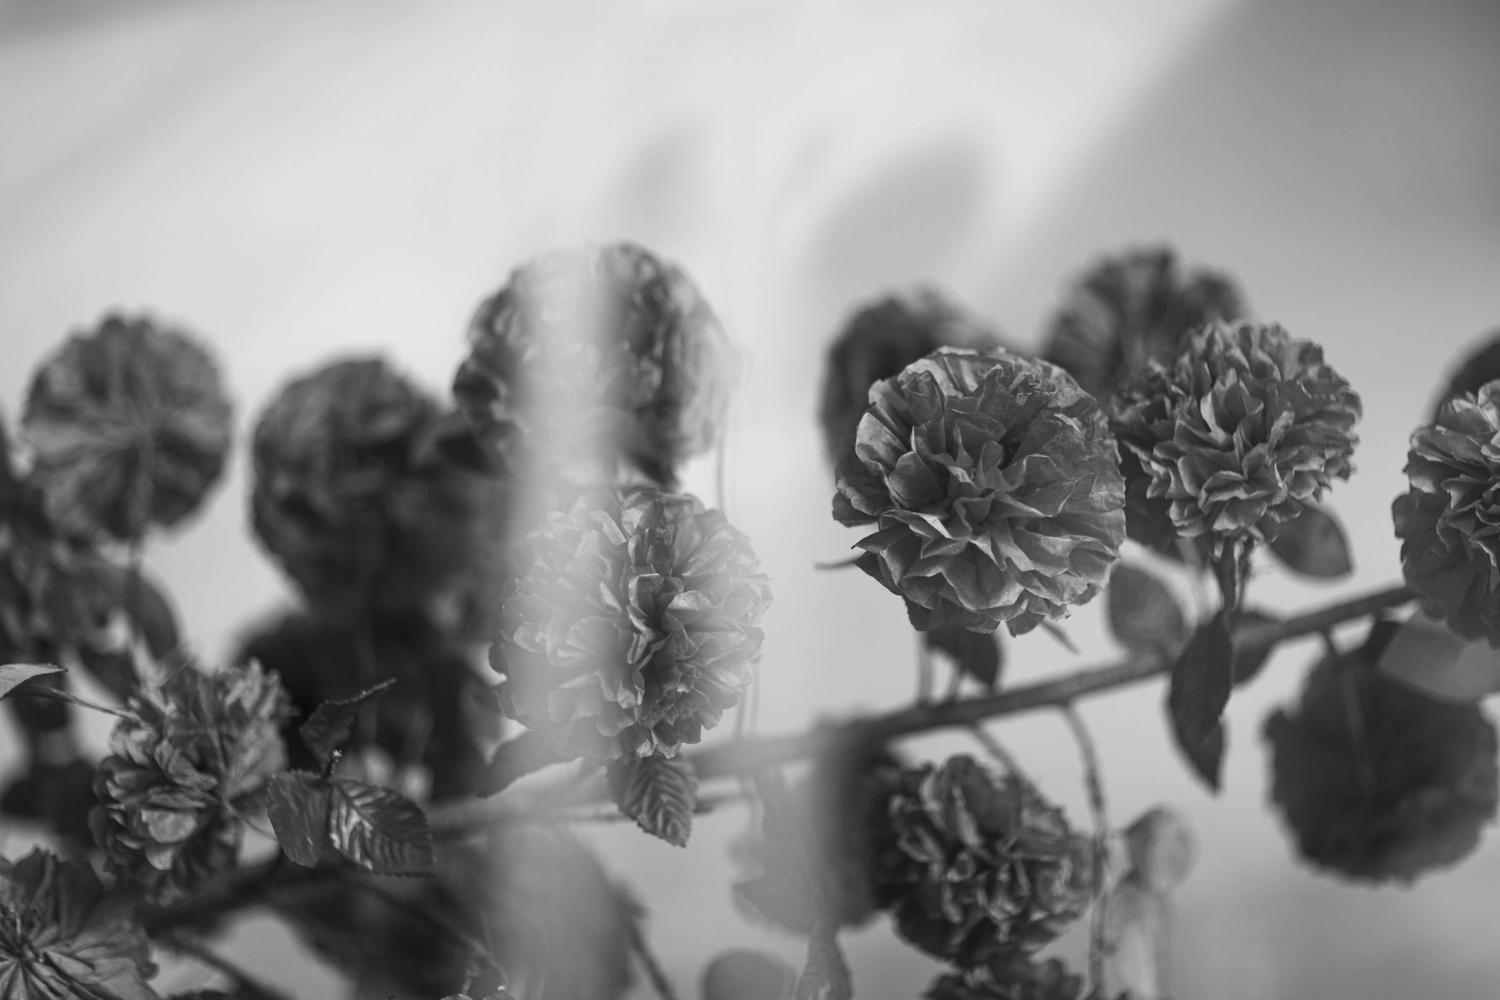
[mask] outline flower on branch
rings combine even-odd
[[[1103,259],[1086,271],[1068,293],[1047,334],[1043,357],[1066,370],[1107,409],[1117,388],[1129,382],[1153,359],[1169,364],[1191,334],[1214,322],[1243,319],[1246,311],[1239,290],[1228,276],[1207,270],[1184,271],[1169,247],[1140,248]]]
[[[39,848],[14,864],[6,863],[0,873],[0,992],[8,1000],[75,1000],[80,997],[101,1000],[158,1000],[146,981],[156,973],[147,936],[134,919],[131,902],[122,894],[105,892],[93,870],[86,863],[63,860]]]
[[[924,996],[929,1000],[1083,1000],[1084,978],[1071,972],[1061,960],[1054,958],[1039,962],[1017,954],[1009,954],[965,972],[944,974],[935,981]]]
[[[1275,711],[1264,727],[1271,751],[1272,797],[1294,835],[1301,855],[1317,866],[1360,880],[1409,882],[1426,871],[1455,864],[1476,849],[1482,829],[1494,819],[1500,795],[1496,730],[1477,705],[1437,701],[1380,674],[1366,650],[1323,659],[1308,675],[1298,707]]]
[[[101,763],[95,782],[96,806],[91,816],[92,831],[115,874],[156,900],[166,900],[198,887],[235,864],[242,835],[241,814],[255,808],[268,779],[285,768],[286,751],[279,731],[288,705],[277,677],[254,665],[204,673],[188,665],[178,666],[159,681],[147,683],[127,704],[131,717],[121,721],[110,736],[111,755]]]
[[[938,766],[928,765],[903,771],[887,803],[887,818],[876,866],[877,898],[893,915],[899,934],[923,951],[967,969],[1012,955],[1030,955],[1056,937],[1087,910],[1093,889],[1091,840],[1072,830],[1060,809],[1045,801],[1035,789],[1014,775],[996,776],[962,754]]]
[[[440,416],[437,404],[379,358],[335,362],[288,384],[261,415],[254,434],[252,516],[255,533],[323,616],[344,619],[372,608],[395,613],[442,603],[469,582],[467,571],[481,549],[478,535],[495,494],[479,477],[458,469],[424,447]]]
[[[1097,403],[1058,367],[1005,352],[942,348],[870,389],[871,406],[859,422],[855,446],[839,462],[833,516],[845,525],[876,525],[877,530],[860,541],[860,567],[906,601],[914,625],[923,631],[950,623],[990,633],[1003,622],[1018,635],[1093,598],[1103,588],[1125,533],[1124,491],[1114,443]]]
[[[498,692],[504,714],[542,733],[563,757],[619,758],[675,755],[683,744],[696,743],[734,705],[749,682],[764,635],[757,624],[770,602],[769,588],[745,536],[693,497],[636,487],[586,492],[568,513],[555,514],[527,539],[522,556],[524,570],[503,607],[490,661],[503,676]]]
[[[857,427],[869,404],[869,388],[875,383],[898,375],[905,367],[944,346],[984,349],[1001,346],[997,336],[979,321],[935,290],[923,288],[910,294],[887,296],[857,310],[827,352],[820,413],[827,454],[834,465],[854,444]]]
[[[1410,489],[1393,502],[1394,529],[1402,542],[1401,557],[1406,583],[1422,598],[1423,610],[1468,639],[1483,638],[1500,647],[1500,383],[1500,379],[1483,385],[1476,394],[1462,394],[1443,403],[1435,424],[1420,428],[1412,435],[1406,470]]]
[[[685,272],[636,244],[616,243],[550,253],[517,268],[498,292],[482,303],[469,328],[470,354],[456,373],[453,394],[492,458],[504,466],[515,465],[522,449],[545,448],[547,458],[577,461],[627,459],[660,484],[670,484],[680,463],[710,449],[722,436],[730,392],[738,367],[737,355],[710,307]]]
[[[1358,440],[1352,429],[1361,415],[1360,398],[1323,359],[1320,346],[1291,338],[1280,325],[1215,324],[1191,337],[1184,350],[1168,363],[1153,362],[1117,395],[1112,423],[1123,450],[1136,461],[1121,464],[1132,481],[1126,513],[1131,537],[1153,547],[1162,544],[1161,528],[1169,521],[1177,537],[1208,540],[1217,559],[1229,544],[1238,548],[1275,539],[1280,526],[1322,495],[1334,479],[1347,479],[1353,470],[1349,459]]]
[[[24,432],[36,455],[31,480],[42,490],[50,517],[67,530],[81,534],[104,533],[123,542],[141,538],[149,526],[173,527],[196,509],[222,473],[231,440],[231,410],[212,356],[190,336],[147,319],[108,314],[95,329],[73,335],[33,376],[23,418]]]

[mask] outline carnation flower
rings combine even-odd
[[[877,896],[891,910],[899,933],[921,950],[967,969],[1013,954],[1031,954],[1052,940],[1087,910],[1093,889],[1091,840],[1071,830],[1061,810],[1045,801],[1035,789],[1013,775],[996,777],[967,756],[954,756],[938,768],[930,765],[903,771],[887,803],[888,817],[876,870]]]
[[[128,704],[130,716],[118,723],[110,738],[111,755],[102,762],[94,785],[99,804],[91,815],[91,828],[113,871],[160,901],[195,888],[235,864],[242,833],[239,814],[253,808],[269,777],[284,769],[287,754],[278,731],[288,709],[278,678],[253,665],[206,674],[186,665],[178,667],[158,683],[148,683]]]
[[[1357,440],[1352,430],[1361,415],[1360,399],[1343,378],[1324,362],[1320,346],[1292,338],[1279,325],[1216,324],[1192,336],[1184,351],[1168,364],[1153,363],[1117,395],[1113,423],[1120,444],[1137,462],[1121,464],[1132,480],[1126,512],[1131,537],[1150,545],[1162,542],[1153,527],[1169,517],[1179,538],[1207,538],[1217,559],[1228,544],[1243,552],[1244,546],[1274,540],[1282,523],[1298,515],[1306,503],[1317,501],[1333,479],[1347,479],[1353,468],[1349,460]]]
[[[758,917],[802,936],[811,935],[816,927],[830,918],[839,928],[864,925],[878,911],[874,887],[874,832],[881,827],[891,786],[899,772],[900,761],[881,746],[863,746],[834,752],[817,760],[804,782],[789,793],[788,810],[763,813],[759,832],[744,844],[742,854],[755,876],[734,885],[735,897]]]
[[[73,335],[33,376],[23,418],[24,433],[36,452],[32,479],[43,492],[50,516],[67,530],[84,534],[102,531],[119,540],[139,539],[150,525],[170,528],[195,510],[222,473],[231,440],[231,411],[212,357],[189,336],[146,319],[109,314],[94,330]]]
[[[335,362],[287,385],[261,416],[254,434],[253,526],[259,538],[322,615],[342,619],[373,609],[392,613],[439,605],[469,584],[468,570],[483,551],[479,530],[495,499],[494,490],[481,479],[431,455],[423,446],[440,418],[437,405],[380,359]]]
[[[913,624],[923,631],[950,624],[991,633],[1003,622],[1018,635],[1093,598],[1104,586],[1124,535],[1124,490],[1113,440],[1096,402],[1056,366],[996,350],[986,352],[944,347],[870,389],[871,406],[860,421],[855,445],[839,462],[833,516],[845,525],[876,525],[878,530],[861,540],[860,567],[906,601]]]
[[[1047,334],[1043,356],[1072,374],[1080,386],[1107,408],[1116,388],[1131,381],[1152,359],[1168,364],[1184,346],[1188,336],[1214,321],[1234,321],[1246,314],[1239,290],[1227,276],[1209,271],[1183,271],[1170,248],[1159,247],[1134,250],[1098,261],[1069,291]]]
[[[1420,596],[1427,615],[1445,620],[1454,631],[1470,639],[1483,638],[1500,647],[1500,379],[1482,386],[1477,394],[1463,394],[1442,404],[1436,424],[1420,428],[1412,435],[1406,470],[1410,486],[1392,505],[1396,535],[1402,540],[1401,555],[1406,584]]]
[[[985,349],[1001,346],[995,334],[932,288],[919,290],[912,294],[887,296],[857,310],[827,352],[820,413],[828,457],[835,464],[854,444],[858,423],[867,409],[869,388],[875,383],[895,376],[910,364],[945,346]]]
[[[770,602],[769,588],[746,538],[718,512],[705,510],[697,499],[640,487],[588,492],[565,514],[555,514],[526,541],[521,578],[502,608],[500,630],[491,651],[492,664],[505,677],[498,690],[504,714],[546,735],[563,756],[612,759],[627,756],[674,755],[684,743],[698,743],[703,729],[714,727],[747,685],[764,635],[756,625]]]
[[[690,278],[681,270],[634,243],[618,243],[546,254],[513,271],[505,286],[482,304],[469,326],[470,353],[455,376],[453,394],[495,460],[507,466],[517,463],[519,448],[546,447],[549,458],[579,460],[625,458],[661,484],[670,484],[680,463],[707,451],[721,438],[737,357],[718,321]]]
[[[1378,673],[1370,654],[1362,650],[1322,660],[1309,674],[1298,707],[1275,712],[1266,722],[1265,733],[1271,748],[1272,798],[1295,837],[1300,853],[1315,865],[1359,880],[1409,882],[1424,872],[1457,863],[1476,848],[1482,829],[1493,820],[1500,797],[1496,730],[1477,705],[1439,702]]]
[[[38,848],[15,864],[5,863],[0,875],[0,987],[6,1000],[158,1000],[146,981],[156,973],[147,936],[133,918],[130,901],[119,894],[106,893],[92,869],[86,863],[63,860]]]
[[[1062,961],[1054,958],[1039,962],[1013,954],[998,958],[987,964],[965,972],[945,974],[936,980],[925,995],[928,1000],[1083,1000],[1084,978],[1070,972]]]

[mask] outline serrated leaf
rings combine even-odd
[[[517,780],[546,766],[568,759],[557,753],[547,739],[535,731],[526,731],[498,746],[485,771],[478,779],[476,793],[481,796],[496,795]]]
[[[943,625],[922,634],[922,640],[929,650],[939,652],[951,658],[960,674],[974,679],[987,688],[994,689],[998,684],[1003,666],[1004,656],[999,632],[989,633],[978,633],[956,625]]]
[[[696,804],[697,776],[690,764],[680,759],[654,756],[645,758],[624,758],[611,761],[606,772],[611,796],[621,813],[633,819],[644,831],[677,846],[685,846],[690,836],[693,812]]]
[[[25,682],[35,677],[66,672],[64,668],[50,664],[11,663],[0,665],[0,698],[4,698]]]
[[[353,726],[362,710],[377,699],[396,682],[390,678],[347,699],[323,701],[298,731],[304,743],[325,768],[329,764],[335,751],[350,737]]]
[[[703,978],[703,1000],[788,1000],[798,975],[793,968],[776,956],[762,952],[747,950],[733,950],[720,953],[706,967]]]
[[[432,833],[425,814],[417,804],[392,789],[347,779],[335,779],[332,783],[332,805],[328,826],[329,840],[338,852],[361,867],[376,874],[414,876],[432,874],[435,862]]]
[[[1178,649],[1188,636],[1187,620],[1175,596],[1166,584],[1145,569],[1120,562],[1114,568],[1106,591],[1108,624],[1111,632],[1126,648],[1136,652],[1168,652]]]
[[[852,979],[847,961],[837,940],[835,924],[824,922],[816,927],[809,939],[807,962],[796,984],[793,1000],[849,1000],[853,995]]]
[[[1239,686],[1247,684],[1261,673],[1276,643],[1254,644],[1236,643],[1234,662],[1234,685]],[[1237,628],[1275,623],[1281,620],[1278,616],[1256,609],[1245,608],[1238,612],[1236,619]]]
[[[289,859],[302,866],[314,867],[326,858],[329,841],[329,819],[332,808],[332,786],[316,775],[305,772],[291,771],[273,776],[267,788],[267,813],[281,848]]]
[[[1297,517],[1281,525],[1278,535],[1270,544],[1270,549],[1277,559],[1294,572],[1322,579],[1340,578],[1349,574],[1353,567],[1346,535],[1338,521],[1331,513],[1319,507],[1307,505]]]
[[[1500,652],[1483,639],[1468,641],[1459,636],[1441,622],[1419,612],[1398,627],[1387,643],[1377,662],[1377,670],[1406,686],[1436,699],[1459,703],[1475,703],[1500,689]]]
[[[1220,612],[1196,630],[1172,668],[1167,704],[1174,736],[1180,749],[1196,774],[1214,791],[1219,789],[1224,747],[1222,717],[1233,685],[1234,671],[1234,650],[1225,612]]]

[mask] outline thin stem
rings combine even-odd
[[[51,700],[65,702],[95,711],[115,716],[124,719],[134,719],[133,715],[124,710],[94,702],[65,690],[34,685],[18,693],[24,696],[41,698]]]
[[[630,944],[642,966],[654,991],[661,1000],[677,1000],[676,994],[659,961],[649,947],[638,920],[626,920],[626,926]]]
[[[931,702],[933,682],[933,671],[932,658],[926,644],[925,633],[915,631],[917,652],[916,660],[917,664],[917,683],[916,700],[918,704],[927,704]]]
[[[144,636],[140,624],[140,607],[142,584],[143,540],[139,535],[130,540],[128,551],[128,565],[124,599],[124,608],[129,625],[132,651],[139,646]]]
[[[262,982],[233,962],[216,953],[205,944],[180,934],[167,935],[163,941],[170,949],[191,957],[227,977],[236,985],[236,994],[247,996],[255,1000],[289,1000],[288,995]]]
[[[1094,889],[1090,923],[1089,978],[1091,991],[1102,993],[1104,986],[1105,931],[1103,915],[1105,873],[1109,827],[1099,756],[1091,734],[1081,715],[1070,701],[1061,705],[1061,711],[1078,746],[1084,769],[1085,785],[1094,828],[1093,860],[1092,867]]]
[[[1013,756],[987,731],[978,722],[968,727],[969,731],[987,752],[1009,773],[1025,785],[1034,787],[1033,783],[1019,765]]]

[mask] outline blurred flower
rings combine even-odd
[[[147,683],[127,705],[132,717],[118,722],[110,738],[111,755],[101,763],[94,785],[99,802],[91,817],[91,827],[113,871],[159,901],[194,889],[235,864],[242,833],[240,814],[253,807],[268,778],[285,768],[286,754],[279,730],[288,706],[277,678],[254,664],[205,674],[188,665],[178,666],[159,682]]]
[[[1500,496],[1500,383],[1500,379],[1480,387],[1478,394],[1463,394],[1442,404],[1436,424],[1420,428],[1412,435],[1406,468],[1410,489],[1393,502],[1396,535],[1402,540],[1401,556],[1406,583],[1421,597],[1424,611],[1468,639],[1483,638],[1500,647]]]
[[[820,414],[827,453],[834,465],[853,446],[858,425],[869,404],[868,391],[874,383],[896,376],[910,364],[945,346],[985,349],[1001,346],[997,337],[979,321],[935,290],[923,288],[910,294],[888,296],[863,306],[847,320],[844,329],[829,349],[826,357]]]
[[[1013,954],[1029,955],[1052,940],[1087,910],[1093,887],[1090,838],[1072,832],[1061,810],[1045,801],[1036,790],[1010,774],[997,778],[967,756],[953,756],[939,768],[931,765],[905,770],[888,801],[888,820],[876,869],[877,897],[891,911],[899,934],[923,951],[967,969]]]
[[[699,742],[703,728],[712,728],[749,683],[763,637],[757,623],[770,602],[770,593],[747,539],[718,512],[705,510],[697,499],[640,487],[592,492],[583,496],[568,514],[554,514],[526,543],[521,577],[501,612],[501,627],[491,651],[492,664],[504,677],[498,691],[504,714],[547,735],[558,753],[570,757],[673,756],[683,744]]]
[[[1314,864],[1357,879],[1410,881],[1427,870],[1455,864],[1475,849],[1482,829],[1494,818],[1500,795],[1496,731],[1477,705],[1436,701],[1378,673],[1365,650],[1324,659],[1308,674],[1299,707],[1276,711],[1266,722],[1265,733],[1271,748],[1272,797],[1295,837],[1301,854]]]
[[[1232,321],[1244,318],[1245,308],[1239,290],[1229,277],[1209,270],[1183,271],[1170,247],[1134,249],[1099,261],[1070,289],[1047,334],[1043,357],[1068,371],[1084,390],[1094,395],[1107,410],[1116,388],[1132,380],[1153,359],[1169,365],[1191,334],[1215,321]]]
[[[762,919],[803,936],[812,935],[814,928],[830,918],[838,928],[864,925],[878,910],[874,887],[874,832],[881,826],[891,786],[899,773],[900,761],[883,746],[864,746],[819,757],[804,782],[789,793],[789,809],[763,812],[759,831],[745,842],[740,852],[755,876],[734,885],[735,897]]]
[[[685,272],[634,243],[616,243],[550,253],[517,268],[499,291],[481,305],[469,327],[470,354],[455,375],[454,396],[495,460],[507,467],[517,464],[519,449],[545,447],[549,459],[626,458],[661,485],[670,485],[681,462],[708,451],[722,436],[731,387],[737,374],[738,359],[715,315]]]
[[[987,964],[961,973],[949,973],[938,978],[924,995],[929,1000],[1083,1000],[1084,979],[1070,972],[1062,961],[1056,958],[1037,962],[1020,955],[1011,954],[998,958]]]
[[[1473,396],[1488,383],[1500,378],[1500,328],[1487,334],[1481,342],[1468,353],[1458,365],[1453,368],[1450,380],[1438,397],[1430,421],[1435,424],[1440,421],[1443,405],[1453,398],[1466,395]]]
[[[157,995],[145,982],[156,973],[146,933],[133,921],[130,901],[118,894],[106,894],[93,870],[86,863],[62,860],[39,848],[14,864],[6,863],[0,875],[0,985],[7,1000],[156,1000]]]
[[[1216,324],[1192,336],[1184,351],[1169,364],[1153,363],[1117,394],[1113,424],[1121,446],[1140,462],[1136,482],[1146,481],[1145,493],[1131,488],[1126,512],[1131,536],[1149,545],[1161,541],[1148,526],[1168,516],[1179,538],[1209,537],[1216,558],[1228,543],[1261,543],[1275,538],[1281,524],[1299,514],[1305,503],[1318,500],[1334,478],[1347,479],[1353,469],[1349,460],[1357,440],[1352,430],[1361,415],[1360,399],[1323,359],[1320,346],[1291,338],[1280,325]]]
[[[914,625],[923,631],[949,623],[988,633],[1006,621],[1012,634],[1020,634],[1093,598],[1103,587],[1124,536],[1124,485],[1118,470],[1115,444],[1097,405],[1059,367],[996,350],[985,352],[944,347],[871,389],[871,406],[859,423],[856,445],[839,462],[833,516],[845,525],[877,524],[878,530],[860,541],[860,567],[906,601]]]
[[[473,795],[485,759],[484,746],[498,735],[499,716],[492,710],[493,693],[473,668],[468,650],[421,615],[383,614],[364,626],[338,624],[301,612],[289,612],[263,622],[245,636],[232,662],[243,664],[255,662],[277,675],[297,714],[282,724],[291,770],[317,771],[321,764],[295,732],[322,702],[349,698],[381,681],[396,680],[394,689],[365,710],[374,714],[373,734],[356,727],[347,748],[346,760],[357,759],[373,745],[399,767],[424,769],[432,802]],[[368,642],[368,661],[361,655],[361,645]]]
[[[485,555],[484,537],[493,534],[495,488],[481,478],[452,465],[423,447],[440,419],[436,404],[380,359],[336,361],[287,385],[261,415],[254,434],[253,526],[259,538],[323,616],[345,619],[372,611],[399,612],[451,603],[470,581],[471,569]]]
[[[140,539],[150,525],[171,528],[196,509],[222,472],[231,440],[231,410],[213,360],[204,348],[184,334],[147,319],[108,314],[94,330],[73,335],[33,376],[23,418],[24,431],[36,454],[31,478],[44,494],[49,515],[68,531],[86,534],[101,531],[121,541]]]

